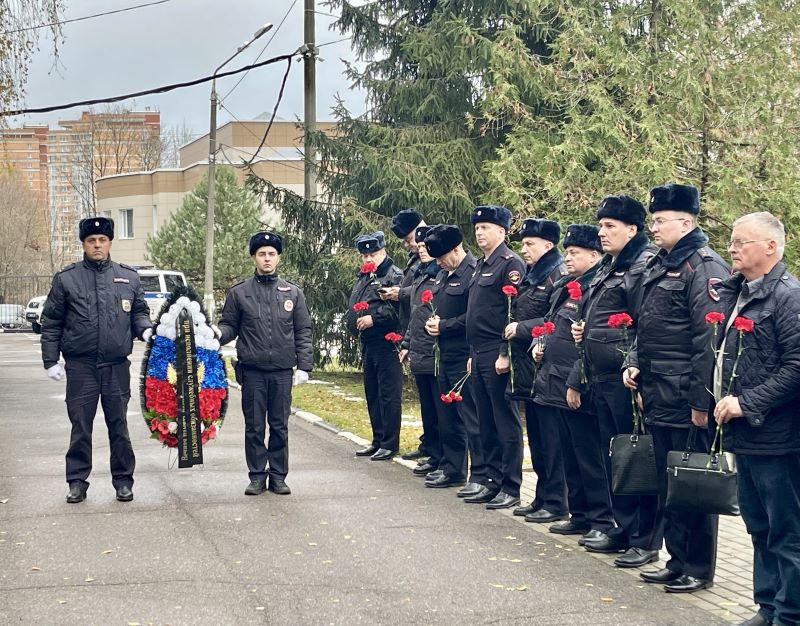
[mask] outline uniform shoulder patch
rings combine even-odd
[[[521,273],[517,270],[511,270],[508,274],[508,278],[509,282],[516,285],[520,282],[522,277]]]
[[[61,271],[62,272],[68,271],[73,269],[78,265],[75,263],[73,263],[63,268]]]
[[[513,252],[508,252],[501,255],[501,257],[505,260],[507,260],[513,258],[514,254]]]
[[[136,273],[136,269],[132,267],[129,265],[122,263],[118,263],[119,266],[135,273]]]
[[[712,260],[713,256],[710,250],[711,249],[705,248],[707,247],[702,247],[697,250],[697,253],[705,260]]]
[[[722,278],[713,277],[708,279],[707,288],[708,294],[711,299],[716,302],[720,301],[720,296],[716,288],[717,285],[723,282]]]

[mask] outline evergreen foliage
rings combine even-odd
[[[251,235],[262,228],[262,208],[256,196],[244,186],[238,184],[232,167],[217,167],[215,171],[214,252],[214,287],[216,301],[222,299],[227,288],[253,273],[253,263],[248,254],[248,243]],[[185,197],[181,206],[159,230],[155,235],[149,237],[146,246],[148,259],[159,268],[181,270],[191,285],[201,294],[204,282],[207,199],[207,174],[189,195]]]

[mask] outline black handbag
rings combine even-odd
[[[667,470],[668,474],[666,508],[679,511],[736,516],[740,514],[737,489],[738,479],[734,464],[729,462],[722,449],[722,426],[718,424],[715,436],[707,453],[693,451],[696,430],[693,426],[687,441],[687,448],[683,451],[669,451],[667,458]],[[717,441],[719,441],[719,450],[715,451]]]
[[[611,461],[611,472],[612,492],[616,495],[628,495],[632,496],[655,495],[659,492],[654,445],[652,435],[645,434],[643,421],[640,412],[634,406],[634,432],[630,434],[623,434],[612,437],[609,446],[609,453]]]

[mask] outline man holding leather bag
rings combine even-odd
[[[747,214],[734,222],[729,248],[734,276],[718,286],[721,309],[727,320],[720,341],[713,379],[716,402],[709,409],[717,425],[723,425],[723,447],[736,453],[739,507],[754,547],[753,587],[755,603],[759,605],[759,612],[743,624],[749,626],[800,625],[800,410],[800,282],[788,272],[782,260],[785,242],[784,224],[768,212]]]
[[[651,189],[649,211],[653,216],[649,225],[660,252],[649,261],[642,289],[642,301],[636,339],[636,350],[631,353],[623,378],[627,387],[640,390],[647,425],[653,439],[661,500],[655,526],[657,545],[664,539],[671,558],[663,569],[639,574],[648,583],[663,583],[668,593],[694,592],[712,585],[716,552],[717,517],[693,511],[676,511],[663,507],[667,489],[667,455],[670,450],[685,450],[691,425],[702,427],[694,449],[703,452],[709,450],[706,427],[710,397],[706,385],[713,363],[711,344],[713,326],[705,321],[706,314],[719,308],[716,286],[730,275],[727,264],[714,252],[707,247],[708,239],[695,221],[700,211],[699,191],[691,185],[669,184]]]

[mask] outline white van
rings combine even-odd
[[[150,312],[151,319],[155,320],[165,301],[169,295],[176,287],[187,286],[187,282],[183,273],[178,271],[166,270],[137,268],[137,272],[140,276],[140,280]]]

